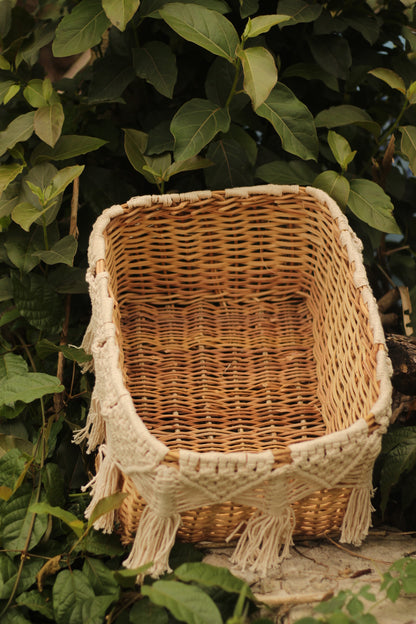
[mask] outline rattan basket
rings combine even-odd
[[[89,452],[99,446],[97,473],[90,484],[93,496],[87,516],[101,498],[121,489],[129,494],[116,516],[112,513],[98,519],[95,526],[109,532],[117,521],[125,543],[134,542],[126,566],[135,568],[152,560],[151,574],[157,575],[169,569],[168,557],[177,533],[184,540],[217,542],[237,539],[233,562],[264,574],[286,555],[294,533],[310,536],[341,534],[341,540],[359,545],[367,533],[371,518],[372,470],[390,414],[390,366],[375,302],[362,264],[360,244],[335,202],[318,189],[267,185],[226,191],[138,197],[105,211],[95,224],[90,240],[88,277],[93,315],[82,346],[93,355],[96,379],[87,426],[76,435],[77,442],[87,439]]]

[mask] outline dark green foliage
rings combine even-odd
[[[277,2],[250,0],[182,0],[41,0],[31,3],[2,0],[0,4],[0,541],[0,617],[2,624],[54,621],[58,624],[116,622],[223,622],[242,624],[253,599],[248,586],[224,571],[200,564],[201,554],[191,546],[176,545],[172,553],[173,575],[137,590],[132,573],[120,569],[125,553],[117,537],[98,534],[82,519],[89,497],[80,491],[92,466],[71,440],[73,430],[85,424],[92,379],[80,375],[78,365],[89,359],[79,346],[90,315],[85,278],[88,237],[93,223],[102,209],[135,195],[259,184],[312,184],[325,190],[340,204],[365,245],[364,253],[376,296],[384,294],[393,283],[408,286],[413,306],[411,322],[416,329],[416,216],[414,207],[416,162],[416,63],[415,8],[411,2],[281,0]],[[394,430],[386,437],[381,472],[382,509],[391,492],[401,491],[403,509],[414,494],[415,462],[414,430]],[[317,610],[321,621],[374,623],[364,605],[374,599],[365,587],[357,594],[341,594]],[[405,563],[385,576],[384,588],[389,599],[414,591],[414,569]],[[95,515],[118,507],[121,496],[105,500]],[[78,73],[68,68],[91,50],[91,57]]]

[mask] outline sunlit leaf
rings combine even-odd
[[[239,37],[232,23],[219,13],[194,4],[168,3],[159,12],[161,16],[169,25],[174,30],[182,37],[206,49],[212,53],[225,58],[231,62],[235,59],[238,45],[239,45]]]
[[[84,523],[73,514],[66,510],[56,506],[52,506],[45,502],[31,504],[29,510],[30,512],[42,515],[51,515],[61,520],[71,528],[77,537],[81,537],[84,529]]]
[[[73,236],[69,235],[56,242],[49,250],[36,251],[33,255],[34,255],[47,264],[52,265],[61,263],[72,267],[74,258],[78,245],[77,241]]]
[[[349,199],[350,189],[350,184],[346,178],[335,171],[328,170],[317,176],[312,185],[324,190],[330,197],[332,197],[341,208],[345,208]]]
[[[114,26],[116,26],[120,31],[124,31],[127,24],[134,15],[140,4],[140,0],[103,0],[102,3],[103,8],[108,18]]]
[[[23,170],[24,166],[14,163],[15,164],[4,165],[0,165],[0,198],[5,190],[9,185]]]
[[[339,127],[352,124],[360,126],[366,129],[375,135],[378,135],[380,131],[380,127],[378,123],[374,121],[366,111],[354,105],[338,105],[321,111],[315,118],[316,127],[326,127],[328,128]]]
[[[254,110],[266,101],[277,81],[277,69],[273,57],[269,51],[262,47],[252,47],[240,52],[239,56],[241,60],[244,76],[244,89],[251,98]]]
[[[406,88],[403,80],[397,73],[392,70],[387,68],[380,67],[369,71],[368,73],[383,81],[388,84],[391,88],[399,91],[402,93],[406,93]]]
[[[60,137],[65,116],[62,105],[61,103],[55,103],[50,105],[44,106],[36,110],[34,120],[34,129],[37,136],[48,145],[53,148]]]
[[[336,160],[344,171],[345,171],[354,158],[357,151],[352,151],[350,146],[347,140],[341,135],[335,132],[330,130],[328,133],[328,143],[334,156]]]
[[[66,135],[60,137],[53,148],[45,145],[39,145],[32,153],[32,162],[50,161],[48,160],[57,161],[65,160],[94,151],[105,145],[107,141],[94,137],[78,135]]]
[[[6,129],[0,132],[0,157],[9,149],[13,148],[17,143],[25,141],[32,135],[34,128],[34,120],[35,112],[29,112],[14,118],[9,124]]]
[[[268,32],[273,26],[277,25],[289,20],[291,16],[278,14],[276,15],[260,15],[248,20],[245,29],[243,33],[243,38],[253,38]]]
[[[350,184],[350,192],[348,200],[348,206],[356,216],[376,229],[389,233],[401,233],[400,229],[393,215],[393,206],[390,199],[378,184],[368,180],[356,178],[352,180]]]
[[[416,175],[416,126],[401,126],[399,129],[402,135],[401,142],[401,150],[408,159],[410,168],[414,175]]]
[[[222,624],[223,620],[217,606],[211,598],[200,588],[194,585],[188,585],[178,582],[160,580],[150,585],[143,585],[142,590],[142,594],[149,597],[154,604],[167,608],[175,618],[188,624]]]
[[[117,492],[98,501],[92,512],[88,521],[88,526],[90,527],[102,516],[120,507],[123,501],[128,495],[128,494],[121,492]]]
[[[103,33],[111,24],[105,13],[100,0],[83,0],[73,8],[72,12],[64,16],[57,27],[55,39],[52,48],[54,56],[59,57],[68,56],[80,53],[100,43]]]

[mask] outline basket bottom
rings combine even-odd
[[[319,437],[327,433],[322,417],[319,398],[311,314],[306,299],[300,298],[271,301],[251,299],[243,302],[196,301],[186,304],[152,305],[145,303],[130,302],[123,307],[122,324],[124,363],[126,382],[137,412],[150,431],[171,450],[185,449],[198,452],[214,451],[227,453],[239,451],[260,452],[266,450],[285,449],[289,444]]]
[[[238,539],[242,533],[248,520],[254,512],[255,508],[228,502],[224,503],[201,507],[182,514],[182,522],[177,533],[178,540],[192,543],[225,544],[230,535],[233,535],[233,541]],[[351,490],[347,488],[335,488],[330,490],[324,489],[304,499],[293,504],[296,521],[294,536],[316,538],[328,535],[338,535],[341,531],[341,527],[350,495]],[[130,544],[134,539],[145,502],[140,495],[129,477],[124,477],[122,491],[128,494],[118,511],[121,540],[124,545]]]

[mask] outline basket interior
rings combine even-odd
[[[310,439],[344,428],[363,417],[372,425],[371,406],[377,398],[378,386],[375,375],[377,346],[373,345],[367,310],[351,279],[353,269],[339,240],[339,231],[327,208],[303,191],[278,197],[262,194],[241,198],[226,198],[222,192],[214,193],[210,200],[133,208],[112,220],[106,230],[106,266],[115,303],[114,315],[120,347],[120,365],[138,414],[152,433],[172,450],[183,449],[218,452],[277,450],[295,442]]]

